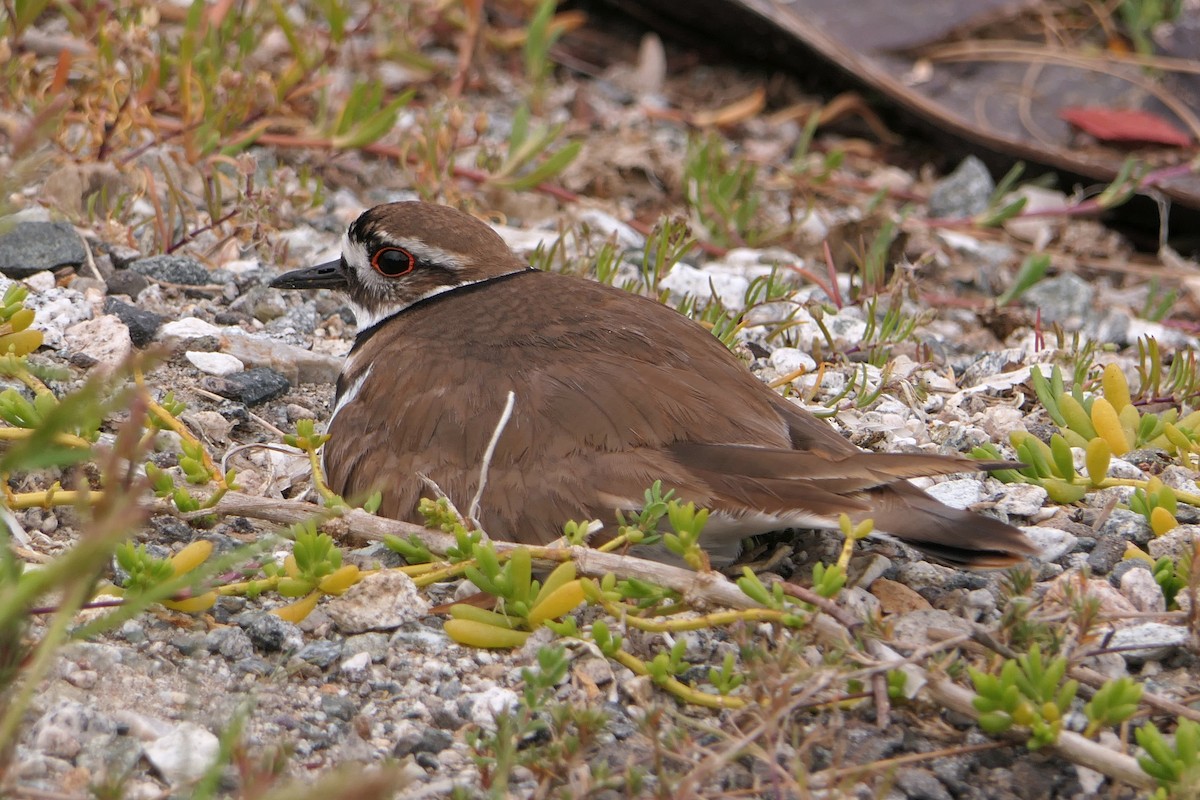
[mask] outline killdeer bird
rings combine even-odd
[[[796,527],[835,527],[840,514],[873,519],[876,528],[948,564],[1000,568],[1034,551],[1020,530],[989,517],[949,508],[907,482],[908,478],[996,468],[958,455],[880,454],[858,450],[825,423],[769,389],[707,330],[658,302],[581,278],[535,270],[518,258],[488,225],[451,207],[403,201],[366,210],[347,230],[340,260],[284,274],[270,285],[290,289],[334,288],[346,292],[358,320],[356,340],[341,371],[323,456],[330,487],[348,498],[382,490],[381,515],[418,522],[417,504],[433,482],[461,509],[478,500],[478,520],[492,538],[542,545],[559,537],[565,520],[598,520],[615,528],[615,513],[639,508],[646,488],[659,479],[679,497],[713,511],[701,539],[714,565],[734,559],[745,536]]]

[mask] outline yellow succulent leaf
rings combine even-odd
[[[449,610],[451,618],[469,620],[493,626],[512,629],[516,628],[517,620],[498,612],[465,603],[452,604]]]
[[[270,613],[288,622],[299,623],[309,615],[315,607],[320,596],[320,592],[314,591],[301,599],[282,607],[273,609]]]
[[[361,572],[357,565],[349,564],[341,567],[332,573],[322,578],[318,585],[319,590],[325,594],[340,595],[359,581]]]
[[[1139,428],[1141,420],[1141,416],[1137,409],[1134,405],[1127,405],[1118,412],[1118,417],[1126,433],[1127,440],[1131,442],[1136,442],[1137,432]]]
[[[217,595],[213,590],[200,595],[180,600],[165,600],[161,603],[168,608],[177,611],[185,613],[196,613],[201,612],[210,608],[216,603]]]
[[[1070,428],[1064,428],[1061,432],[1068,445],[1074,448],[1086,449],[1090,441]]]
[[[207,560],[213,551],[213,545],[211,541],[201,539],[192,542],[170,558],[176,576],[189,573]]]
[[[1146,552],[1131,542],[1127,542],[1125,550],[1123,554],[1123,559],[1127,560],[1134,559],[1140,559],[1151,565],[1155,563],[1154,559]]]
[[[1109,445],[1113,454],[1119,456],[1124,454],[1131,449],[1123,427],[1117,413],[1110,403],[1104,398],[1096,398],[1093,402],[1091,412],[1091,421],[1097,434],[1105,439]]]
[[[444,631],[457,643],[472,647],[498,649],[509,649],[522,646],[531,632],[502,628],[473,620],[453,618],[444,622]]]
[[[1128,382],[1121,368],[1113,362],[1105,366],[1102,377],[1102,385],[1104,397],[1119,414],[1124,408],[1131,406],[1131,400]]]
[[[1150,516],[1150,525],[1152,530],[1156,536],[1161,536],[1178,526],[1179,524],[1175,518],[1166,508],[1160,506],[1153,509]]]
[[[1200,425],[1200,410],[1197,410],[1190,413],[1184,418],[1175,424],[1179,427],[1195,431]]]
[[[1085,463],[1089,480],[1094,486],[1098,486],[1106,477],[1111,458],[1111,450],[1106,440],[1098,436],[1086,445]]]
[[[283,566],[286,575],[294,578],[300,576],[300,570],[294,555],[290,554],[285,558]]]
[[[531,626],[535,627],[540,626],[546,619],[557,619],[575,608],[585,601],[583,586],[578,579],[560,586],[549,595],[536,604],[529,612],[528,619]]]
[[[1094,438],[1097,434],[1090,417],[1084,408],[1072,395],[1064,394],[1058,401],[1059,409],[1067,423],[1069,429],[1087,440]]]
[[[565,561],[557,566],[547,577],[534,601],[535,606],[560,587],[576,579],[576,569],[573,561]]]
[[[38,349],[43,344],[43,335],[41,331],[34,329],[25,329],[0,336],[0,354],[10,353],[19,356],[24,356]]]
[[[306,594],[314,589],[311,581],[287,577],[279,579],[276,585],[276,590],[282,595],[286,597],[299,597]]]
[[[13,332],[20,332],[26,330],[31,325],[35,318],[35,311],[29,308],[21,308],[10,317],[8,324]]]
[[[1080,484],[1075,484],[1055,478],[1043,478],[1040,483],[1046,491],[1051,500],[1057,503],[1066,504],[1078,502],[1086,495],[1087,487]]]

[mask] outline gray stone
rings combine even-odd
[[[1062,323],[1074,318],[1082,319],[1091,312],[1095,291],[1094,286],[1072,272],[1063,274],[1037,283],[1026,292],[1022,299],[1022,303],[1030,307],[1039,309],[1043,322]]]
[[[149,281],[143,274],[127,269],[117,269],[106,279],[107,293],[111,295],[126,295],[135,300],[149,285]]]
[[[249,637],[256,649],[268,652],[291,651],[299,650],[303,643],[303,637],[300,630],[295,624],[285,621],[276,615],[264,612],[250,612],[239,618],[238,623]]]
[[[1120,579],[1120,589],[1122,593],[1139,611],[1155,613],[1166,611],[1165,598],[1159,585],[1150,570],[1145,568],[1127,570]]]
[[[106,315],[77,323],[64,331],[64,347],[74,356],[81,356],[89,367],[94,366],[101,372],[106,373],[113,371],[125,361],[133,351],[133,343],[128,329],[116,315]]]
[[[1108,642],[1108,647],[1119,651],[1127,662],[1135,664],[1151,661],[1157,661],[1167,657],[1175,650],[1186,645],[1189,635],[1187,629],[1181,626],[1174,626],[1156,622],[1149,622],[1126,628],[1118,629]]]
[[[344,695],[328,695],[322,695],[320,702],[322,711],[331,718],[346,721],[350,720],[358,713],[358,704],[351,698]]]
[[[25,221],[17,223],[0,235],[0,272],[14,278],[24,278],[42,271],[52,271],[65,266],[78,267],[87,261],[87,253],[79,236],[70,224],[63,222],[47,222]]]
[[[218,652],[226,658],[231,660],[245,658],[253,655],[253,643],[247,633],[240,628],[234,627],[214,628],[206,637],[206,647],[212,652]]]
[[[267,333],[299,346],[306,346],[311,342],[311,337],[319,322],[319,317],[315,304],[307,303],[288,310],[285,314],[266,322],[265,329]]]
[[[995,188],[994,182],[987,168],[980,159],[974,156],[967,156],[955,170],[936,184],[931,191],[928,203],[930,215],[934,217],[969,217],[986,210],[989,199]]]
[[[297,653],[298,658],[322,668],[327,668],[338,660],[342,656],[343,650],[341,643],[325,640],[307,642]]]
[[[342,595],[332,599],[325,606],[325,612],[341,632],[349,634],[396,628],[408,621],[419,619],[428,611],[429,603],[416,589],[410,577],[397,571],[390,570],[366,576]]]
[[[202,387],[229,399],[236,400],[248,406],[256,405],[278,397],[287,391],[291,385],[287,378],[269,367],[257,367],[244,372],[224,377],[211,377],[203,380]]]
[[[1200,531],[1200,526],[1194,525],[1180,525],[1160,537],[1152,538],[1148,544],[1148,552],[1156,560],[1165,556],[1175,560],[1192,551],[1193,542]]]
[[[115,733],[116,727],[115,722],[92,707],[70,700],[63,700],[50,707],[36,722],[33,729],[33,742],[38,751],[46,755],[71,760],[79,754],[88,740],[97,736]]]
[[[137,260],[130,265],[130,269],[152,280],[171,284],[197,286],[208,285],[213,279],[208,269],[194,259],[186,256],[166,255],[157,255]]]
[[[330,384],[337,380],[344,358],[323,353],[310,351],[285,342],[262,336],[238,335],[226,329],[223,334],[221,350],[238,358],[249,367],[271,367],[294,383],[317,383]]]
[[[367,653],[373,663],[382,663],[389,652],[388,638],[385,634],[374,632],[369,632],[346,637],[341,650],[345,653],[351,654],[363,652]]]
[[[924,800],[952,800],[952,796],[947,789],[933,773],[922,769],[899,769],[896,774],[896,786],[909,798]]]
[[[109,297],[105,302],[104,309],[105,313],[117,316],[126,325],[132,344],[139,348],[144,348],[152,342],[156,333],[164,321],[164,317],[152,312],[138,308],[122,301]]]
[[[416,753],[425,752],[436,754],[450,747],[453,742],[453,736],[449,732],[435,728],[427,728],[421,736],[412,752]]]

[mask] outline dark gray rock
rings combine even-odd
[[[338,661],[341,657],[343,649],[340,643],[326,640],[318,640],[306,643],[297,653],[297,657],[309,663],[322,668],[326,668]]]
[[[232,660],[247,659],[253,655],[253,642],[243,629],[236,627],[215,628],[209,632],[206,638],[206,647],[212,652],[217,652],[226,658]]]
[[[209,284],[212,280],[210,273],[204,266],[194,259],[185,256],[157,255],[137,260],[130,265],[130,269],[152,280],[180,285],[191,285],[196,286]]]
[[[358,712],[357,704],[351,697],[335,695],[322,695],[320,702],[322,711],[331,718],[347,721],[351,720]]]
[[[936,184],[930,194],[928,203],[930,215],[934,217],[969,217],[986,210],[989,198],[995,188],[994,182],[984,163],[974,156],[968,156],[954,171]]]
[[[104,308],[106,313],[115,315],[125,324],[129,331],[130,337],[134,345],[140,348],[148,346],[152,341],[158,329],[164,322],[164,317],[149,311],[144,310],[110,297],[106,299]]]
[[[1082,319],[1091,313],[1095,290],[1094,286],[1073,273],[1066,273],[1040,282],[1027,291],[1022,299],[1023,305],[1040,310],[1043,322],[1055,322],[1064,323],[1073,318]]]
[[[202,383],[203,388],[230,399],[239,401],[247,406],[257,405],[280,396],[290,388],[290,381],[280,373],[268,367],[258,367],[237,374],[219,378],[215,377],[205,379]]]
[[[896,788],[900,789],[907,797],[916,800],[952,800],[950,793],[937,777],[933,773],[923,769],[900,769],[896,774]]]
[[[273,614],[255,611],[245,614],[238,620],[239,624],[247,634],[257,650],[268,652],[277,652],[289,649],[298,649],[302,641],[302,636],[299,627]]]
[[[140,273],[127,269],[119,269],[114,271],[106,280],[108,295],[126,295],[135,300],[149,285],[149,279]]]
[[[53,270],[66,266],[77,267],[86,262],[87,255],[82,242],[72,226],[63,222],[42,222],[26,221],[17,223],[0,235],[0,272],[12,278],[21,279],[42,271]]]

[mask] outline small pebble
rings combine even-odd
[[[207,374],[222,377],[244,371],[244,365],[241,360],[231,355],[217,352],[209,352],[187,351],[185,355],[186,359],[199,370]]]

